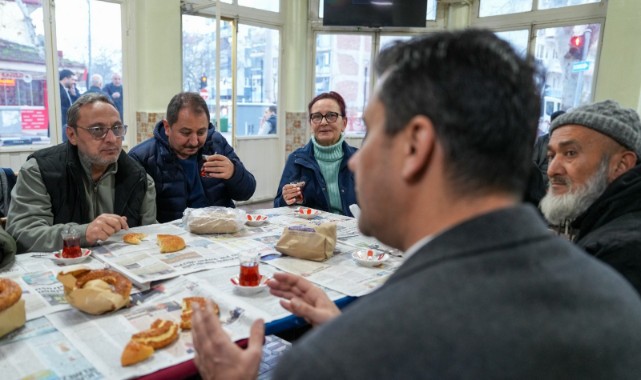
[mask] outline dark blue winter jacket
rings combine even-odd
[[[130,150],[129,155],[142,164],[149,175],[154,179],[156,188],[157,220],[162,223],[181,218],[184,210],[188,207],[187,201],[189,197],[188,190],[188,182],[179,159],[171,148],[162,122],[158,122],[155,127],[153,137],[141,143]],[[234,165],[234,174],[229,180],[199,177],[202,183],[209,206],[235,207],[232,200],[247,200],[254,194],[256,187],[256,182],[254,177],[244,166],[232,148],[221,134],[216,131],[214,127],[210,122],[205,144],[197,153],[198,158],[203,154],[210,155],[215,153],[224,155],[231,160]],[[202,160],[198,160],[199,172],[203,164]]]
[[[281,179],[274,202],[275,207],[288,206],[282,196],[282,189],[284,185],[296,180],[305,181],[305,185],[302,190],[303,194],[303,206],[326,211],[330,211],[329,195],[327,191],[326,182],[320,170],[320,168],[314,156],[313,147],[311,140],[307,145],[296,150],[289,155]],[[343,142],[342,146],[344,154],[343,159],[340,165],[338,176],[338,182],[341,199],[342,209],[342,215],[352,216],[348,206],[357,203],[356,199],[354,175],[347,167],[347,162],[358,149]]]

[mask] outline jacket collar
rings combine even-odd
[[[619,177],[609,185],[601,196],[581,215],[574,220],[571,224],[572,229],[578,230],[577,239],[579,239],[587,233],[603,225],[616,218],[628,213],[636,211],[641,211],[641,163]]]
[[[521,204],[516,206],[501,209],[474,217],[436,235],[405,262],[390,278],[387,282],[391,283],[421,270],[425,267],[435,265],[442,262],[468,256],[488,254],[514,246],[518,246],[536,239],[545,239],[550,237],[550,233],[540,215],[532,205]]]

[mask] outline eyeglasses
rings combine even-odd
[[[92,135],[95,140],[101,140],[105,138],[110,130],[111,130],[116,137],[124,137],[126,133],[127,129],[127,125],[116,125],[110,128],[103,125],[99,125],[87,128],[78,126],[76,128],[82,129],[87,131]]]
[[[321,123],[323,118],[329,123],[331,123],[336,122],[339,116],[344,116],[334,112],[327,112],[325,115],[318,113],[311,114],[310,117],[311,122],[315,124],[319,124]]]

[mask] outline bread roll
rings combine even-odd
[[[187,297],[183,299],[182,304],[181,321],[180,326],[182,330],[190,330],[192,327],[191,320],[193,312],[193,303],[198,304],[201,309],[205,309],[208,299],[203,297]],[[220,314],[219,307],[217,303],[211,300],[208,300],[212,302],[214,310],[214,312],[218,317]]]
[[[22,291],[18,283],[8,278],[0,278],[0,337],[1,337],[18,328],[24,325],[26,321],[26,312],[25,301],[21,299]]]
[[[128,233],[123,236],[123,241],[126,243],[136,245],[140,244],[141,242],[147,235],[143,233]]]
[[[124,349],[121,358],[121,366],[127,366],[132,365],[145,360],[153,355],[154,351],[154,348],[148,345],[144,344],[131,340],[130,340]]]
[[[6,278],[0,278],[0,311],[3,311],[14,305],[21,298],[22,292],[21,288],[18,283],[10,279]]]
[[[178,325],[172,321],[158,319],[152,323],[151,328],[133,335],[132,336],[131,340],[141,344],[147,345],[157,349],[164,348],[178,339]]]
[[[184,249],[186,246],[185,241],[179,236],[175,235],[161,234],[157,234],[157,243],[160,247],[160,253],[169,253],[178,251]]]

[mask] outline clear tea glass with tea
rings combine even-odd
[[[62,232],[61,235],[63,242],[62,258],[76,258],[81,257],[82,254],[80,244],[80,233],[74,229],[70,229]]]
[[[208,177],[208,174],[205,169],[204,163],[208,161],[209,155],[202,154],[203,165],[201,167],[200,176],[203,177]]]
[[[239,255],[240,266],[239,283],[240,286],[258,286],[260,282],[261,276],[259,272],[260,254],[256,253],[242,252]]]
[[[296,186],[296,187],[300,188],[300,189],[301,194],[295,198],[295,203],[300,204],[302,204],[304,199],[303,194],[303,189],[305,185],[305,181],[299,180],[295,180],[290,182],[290,185]]]

